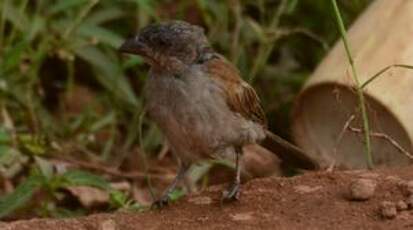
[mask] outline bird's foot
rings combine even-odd
[[[230,186],[227,190],[223,191],[223,194],[221,199],[221,203],[228,201],[230,201],[239,200],[240,190],[240,183],[235,182],[230,185]]]
[[[170,199],[169,194],[165,194],[167,195],[164,195],[157,200],[152,203],[151,208],[152,209],[161,209],[169,205],[169,203]]]

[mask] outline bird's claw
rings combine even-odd
[[[227,190],[223,191],[222,200],[221,198],[221,203],[223,203],[227,201],[230,201],[239,200],[240,190],[240,184],[238,183],[232,183],[230,187]]]
[[[151,206],[151,209],[161,209],[169,205],[169,195],[165,195],[163,196],[159,199],[153,202]]]

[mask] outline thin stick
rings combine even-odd
[[[348,129],[351,123],[355,118],[355,116],[353,113],[345,123],[342,130],[341,131],[338,137],[336,142],[335,147],[333,150],[333,153],[336,154],[337,152],[337,150],[338,146],[342,139],[345,133]]]
[[[387,134],[375,132],[371,132],[370,135],[370,136],[384,139],[386,140],[397,149],[405,155],[410,159],[413,160],[413,155],[402,147],[400,144]],[[363,131],[361,129],[353,127],[348,127],[349,130],[356,133],[363,133]]]
[[[163,142],[162,147],[158,154],[157,158],[158,160],[162,160],[166,155],[169,151],[170,149],[169,150],[169,145],[167,141],[164,141],[164,144]]]
[[[365,143],[365,151],[367,162],[368,168],[371,169],[373,168],[373,161],[371,151],[370,129],[369,124],[369,120],[366,108],[364,94],[358,76],[354,61],[352,57],[346,35],[346,31],[342,19],[336,0],[331,0],[332,2],[336,18],[339,29],[344,45],[348,60],[350,64],[352,71],[353,80],[354,80],[356,84],[356,88],[363,122],[364,135]]]

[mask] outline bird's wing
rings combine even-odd
[[[228,105],[233,111],[237,112],[247,119],[257,122],[267,128],[267,121],[258,96],[253,88],[247,83],[241,79],[237,69],[223,57],[216,54],[212,55],[214,56],[208,57],[206,61],[202,63],[204,69],[208,74],[222,89],[226,97],[226,101]],[[267,130],[266,133],[267,137],[264,141],[263,146],[275,153],[283,160],[296,167],[306,169],[315,169],[319,168],[319,164],[301,149]]]
[[[214,57],[204,63],[203,64],[210,77],[222,88],[226,97],[226,101],[230,109],[240,114],[245,118],[253,121],[267,127],[267,122],[265,114],[260,104],[260,100],[254,89],[246,82],[241,79],[239,72],[233,65],[222,56],[216,54]]]

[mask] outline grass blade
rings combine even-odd
[[[97,73],[96,78],[106,89],[113,93],[114,96],[121,101],[124,101],[134,106],[138,107],[139,105],[138,101],[130,85],[124,76],[121,71],[121,67],[119,66],[110,59],[105,54],[95,47],[82,47],[75,50],[75,53],[80,57],[90,63],[95,67]]]
[[[72,9],[72,8],[77,7],[86,3],[86,0],[66,0],[64,1],[59,1],[48,9],[48,13],[51,14],[55,14]]]
[[[371,77],[361,85],[362,90],[363,89],[369,85],[372,82],[386,72],[390,69],[396,67],[402,68],[411,69],[413,70],[413,66],[400,64],[393,64],[395,65],[391,65],[384,68],[377,73]]]
[[[373,169],[373,162],[371,150],[371,144],[370,133],[369,120],[365,103],[365,99],[364,97],[363,90],[360,83],[355,65],[350,49],[349,44],[347,40],[346,31],[339,9],[336,0],[331,0],[333,6],[336,19],[344,46],[347,56],[349,62],[352,70],[352,75],[354,80],[356,84],[356,88],[362,117],[364,134],[365,146],[365,152],[368,168]]]
[[[35,191],[41,187],[43,182],[43,178],[39,175],[35,175],[28,178],[16,188],[14,192],[5,196],[0,199],[0,218],[4,217],[8,215],[17,209],[25,205],[31,198]]]
[[[72,170],[74,171],[69,171],[63,174],[62,176],[66,182],[69,186],[90,186],[98,188],[105,190],[110,190],[110,185],[108,181],[106,181],[103,177],[87,172],[79,170]]]
[[[92,38],[96,38],[98,41],[108,45],[115,49],[117,49],[121,44],[123,40],[123,38],[117,34],[109,30],[102,27],[84,23],[84,24],[80,25],[77,31],[77,34],[87,37]]]

